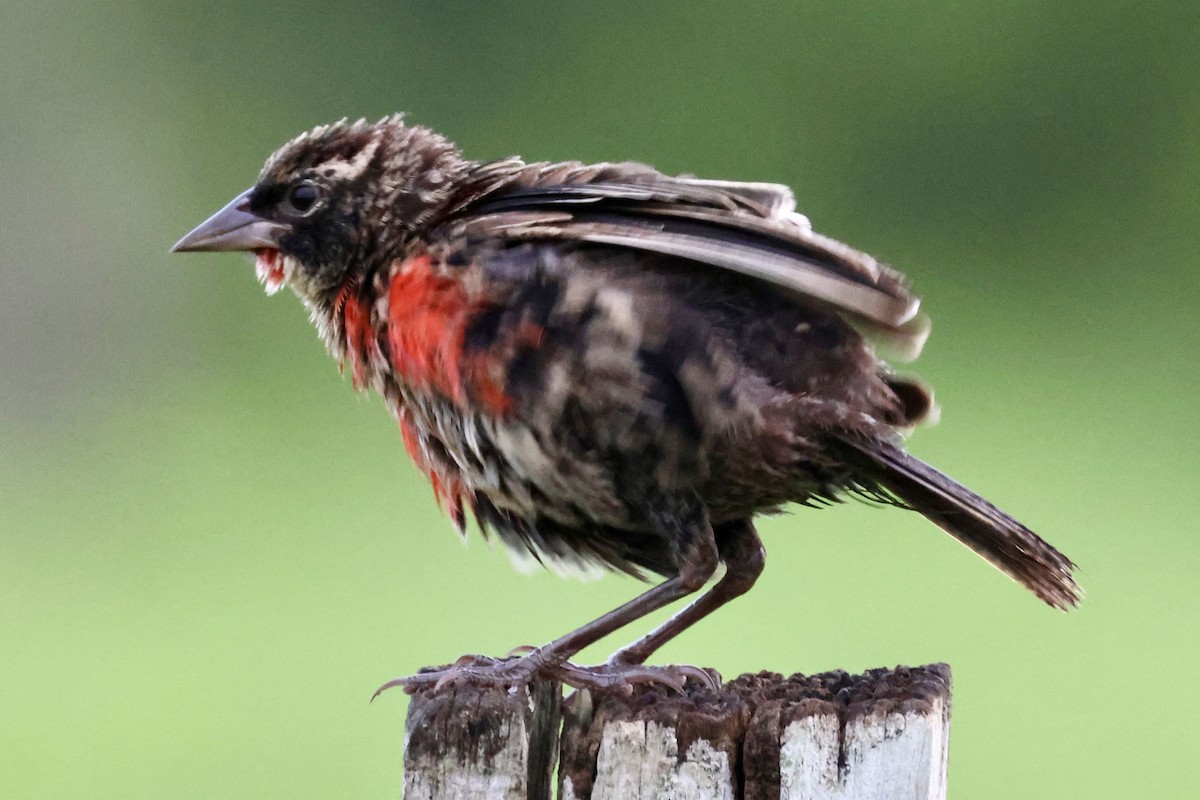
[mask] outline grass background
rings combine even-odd
[[[757,590],[663,652],[663,659],[740,670],[814,671],[948,660],[956,677],[950,784],[953,797],[1173,797],[1197,785],[1200,536],[1197,529],[1197,203],[1200,180],[1200,6],[1193,3],[697,2],[290,4],[285,14],[237,3],[6,4],[0,14],[0,554],[0,797],[394,797],[399,795],[404,697],[366,698],[383,679],[462,654],[541,642],[631,596],[640,586],[620,576],[584,584],[516,574],[475,536],[465,550],[440,516],[378,401],[357,399],[326,357],[293,297],[265,299],[239,256],[168,257],[169,244],[250,182],[268,152],[301,129],[344,116],[377,117],[400,109],[452,136],[472,157],[643,159],[671,172],[788,182],[819,229],[881,255],[911,275],[936,323],[919,371],[939,389],[944,422],[917,435],[911,448],[1028,522],[1079,562],[1089,600],[1066,617],[1044,608],[915,515],[854,505],[765,521],[768,566]]]

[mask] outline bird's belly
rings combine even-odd
[[[470,494],[482,494],[495,506],[528,519],[547,517],[567,526],[598,525],[626,527],[632,523],[627,506],[619,496],[608,468],[593,454],[568,451],[554,436],[539,435],[521,422],[465,412],[446,398],[407,396],[402,410],[413,422],[420,451],[415,457],[433,469],[431,475],[445,484],[459,484],[470,500]]]
[[[532,427],[519,420],[468,412],[445,397],[404,393],[400,413],[408,415],[416,427],[419,450],[414,456],[436,485],[460,488],[468,505],[477,494],[498,508],[528,520],[547,518],[569,528],[607,527],[628,530],[644,530],[646,525],[620,490],[621,476],[614,474],[613,462],[562,431],[561,426]],[[709,465],[695,487],[715,523],[746,518],[761,512],[769,512],[788,502],[819,503],[834,498],[846,484],[846,477],[837,464],[821,457],[820,446],[792,424],[767,415],[768,425],[715,438],[696,453]]]

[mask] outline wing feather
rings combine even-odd
[[[575,241],[657,253],[745,275],[781,292],[816,299],[842,312],[850,322],[903,357],[915,358],[928,331],[928,320],[919,313],[919,299],[910,292],[902,275],[867,254],[814,231],[806,218],[796,212],[792,190],[779,184],[719,181],[666,176],[640,164],[530,164],[510,160],[479,166],[482,185],[456,211],[450,220],[474,234],[520,240]]]

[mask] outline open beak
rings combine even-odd
[[[254,251],[264,249],[277,249],[279,236],[288,231],[288,226],[263,218],[250,211],[250,199],[252,190],[246,190],[217,212],[183,237],[171,248],[171,252],[208,251]]]

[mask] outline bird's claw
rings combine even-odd
[[[719,691],[722,685],[721,676],[714,670],[685,665],[649,666],[642,664],[630,664],[614,661],[602,665],[581,667],[568,663],[559,666],[559,679],[565,684],[577,689],[618,691],[629,695],[635,685],[662,685],[679,694],[685,694],[688,681],[694,681],[711,691]]]
[[[616,691],[629,695],[635,685],[662,685],[680,694],[685,693],[687,681],[692,680],[710,690],[717,691],[721,688],[721,676],[715,670],[685,665],[651,666],[614,661],[596,666],[579,666],[566,661],[558,662],[536,648],[518,648],[513,651],[524,654],[500,659],[478,655],[465,655],[448,666],[424,669],[414,675],[392,679],[378,688],[372,697],[372,701],[386,690],[400,687],[409,695],[428,688],[435,692],[456,685],[499,686],[507,687],[527,684],[538,677],[558,681],[573,688],[597,691]]]
[[[408,694],[413,694],[423,689],[429,689],[436,692],[448,687],[463,684],[472,684],[482,686],[514,686],[528,683],[538,676],[554,677],[542,671],[548,666],[535,649],[519,648],[517,650],[529,650],[523,655],[501,659],[480,655],[464,655],[450,665],[422,669],[416,674],[387,681],[374,692],[372,700],[388,689],[400,687]]]

